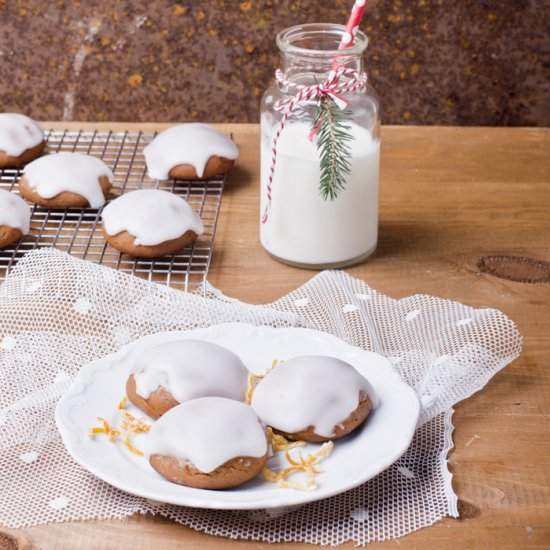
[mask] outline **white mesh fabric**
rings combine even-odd
[[[402,536],[458,512],[445,457],[452,446],[452,405],[479,390],[500,369],[519,355],[522,340],[513,323],[498,310],[473,309],[458,303],[421,295],[395,300],[374,291],[364,283],[336,270],[320,273],[303,286],[271,305],[254,307],[226,297],[210,286],[206,298],[146,282],[47,248],[27,254],[0,289],[0,523],[12,529],[55,521],[123,518],[136,512],[159,514],[209,534],[271,542],[296,541],[332,545],[350,541],[360,544]],[[362,486],[338,496],[295,509],[242,512],[202,510],[153,502],[124,493],[100,481],[76,464],[65,451],[54,422],[54,406],[84,364],[109,353],[139,337],[161,331],[191,329],[226,322],[245,322],[257,325],[309,327],[332,333],[347,342],[388,356],[405,380],[416,390],[423,408],[413,443],[405,455],[389,469]]]

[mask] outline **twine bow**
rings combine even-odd
[[[276,163],[277,151],[277,144],[288,117],[298,104],[323,97],[330,97],[342,111],[348,105],[348,101],[343,98],[343,94],[359,90],[366,86],[368,76],[350,68],[342,68],[330,71],[326,80],[319,84],[307,86],[293,83],[285,79],[281,70],[276,70],[276,81],[288,88],[297,90],[296,95],[279,100],[274,104],[273,109],[283,114],[281,121],[273,140],[272,151],[272,159],[267,188],[267,204],[262,219],[262,223],[266,223],[269,216],[272,197],[271,192]],[[349,76],[343,83],[340,80],[342,76]]]

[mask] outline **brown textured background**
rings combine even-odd
[[[0,111],[20,111],[38,119],[145,121],[180,121],[187,120],[257,122],[259,100],[279,61],[274,39],[277,31],[298,23],[324,21],[345,23],[353,0],[310,1],[296,0],[249,1],[161,0],[78,1],[48,0],[0,0]],[[550,0],[371,0],[362,26],[371,40],[365,58],[370,80],[381,96],[384,124],[523,125],[550,126]]]

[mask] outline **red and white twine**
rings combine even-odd
[[[267,204],[262,219],[262,223],[266,223],[269,216],[272,197],[272,186],[276,164],[277,150],[277,144],[288,117],[295,107],[300,103],[328,96],[333,99],[340,109],[344,109],[348,103],[341,95],[363,89],[367,83],[367,75],[350,68],[341,68],[330,72],[326,80],[319,84],[307,86],[294,83],[286,80],[279,69],[276,73],[276,78],[280,85],[297,90],[296,95],[279,100],[274,104],[273,109],[283,114],[281,121],[273,139],[272,151],[272,159],[267,187]],[[340,81],[342,76],[348,77],[345,81]]]

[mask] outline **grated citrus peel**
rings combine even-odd
[[[275,368],[280,364],[284,362],[284,360],[273,359],[271,366],[263,375],[259,375],[252,373],[249,374],[247,381],[247,389],[245,395],[245,404],[250,405],[255,387],[259,381],[263,379],[266,376]]]
[[[254,390],[255,384],[255,375],[251,373],[248,375],[247,384],[247,389],[245,395],[245,404],[250,405],[252,399],[252,395]]]
[[[300,490],[312,490],[317,487],[316,480],[316,475],[321,473],[321,469],[316,465],[322,460],[330,455],[334,446],[333,441],[325,442],[316,453],[308,453],[305,458],[300,451],[297,458],[292,456],[289,451],[294,447],[304,445],[305,441],[297,441],[290,444],[283,436],[273,433],[272,429],[268,427],[267,432],[274,452],[284,452],[285,459],[290,465],[278,473],[265,467],[263,469],[263,474],[266,481],[277,483],[280,488],[290,488]],[[294,482],[287,479],[292,473],[302,472],[306,474],[306,478],[305,482]]]
[[[102,434],[106,435],[110,443],[120,439],[126,448],[131,452],[139,456],[143,456],[143,452],[135,447],[131,441],[132,437],[137,433],[150,432],[151,426],[145,422],[145,417],[137,418],[125,410],[129,398],[125,397],[118,404],[117,410],[122,417],[119,428],[114,428],[104,419],[98,416],[98,420],[103,424],[99,427],[94,427],[89,430],[89,434],[91,437]]]
[[[267,468],[263,469],[264,478],[268,481],[277,483],[279,487],[286,488],[291,488],[299,490],[312,490],[316,488],[316,475],[322,471],[315,465],[330,454],[335,445],[330,441],[323,444],[319,450],[315,453],[308,453],[307,457],[304,457],[301,452],[298,452],[298,457],[292,457],[287,449],[285,452],[285,458],[290,466],[277,473]],[[303,472],[307,475],[305,482],[292,482],[287,479],[290,475],[297,472]]]
[[[268,438],[271,444],[272,450],[273,452],[286,451],[295,447],[305,445],[305,442],[300,440],[290,443],[286,438],[281,435],[274,433],[271,427],[267,427],[267,432]]]
[[[102,417],[97,417],[97,420],[102,423],[102,427],[94,427],[89,430],[89,435],[93,437],[98,434],[104,434],[108,437],[109,441],[113,441],[121,434],[118,430],[111,428],[110,424]]]

